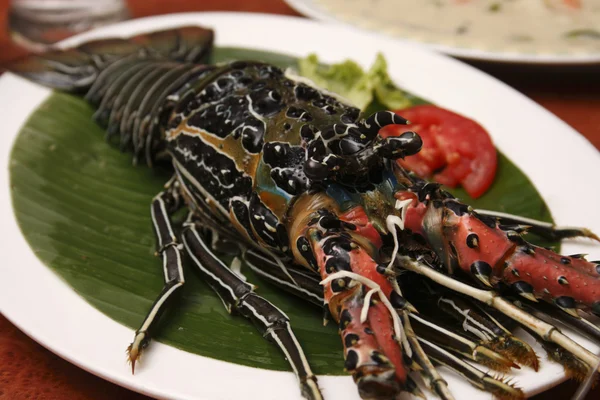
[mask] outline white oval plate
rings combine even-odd
[[[491,48],[462,47],[449,45],[443,42],[425,42],[414,38],[397,35],[388,36],[380,30],[376,21],[362,20],[357,23],[347,20],[324,7],[318,0],[284,0],[298,12],[324,22],[333,23],[371,31],[382,36],[392,37],[399,41],[410,43],[464,59],[511,63],[534,64],[595,64],[600,63],[600,53],[573,53],[569,54],[541,52],[540,53],[522,52]],[[481,45],[485,47],[485,40],[483,39]],[[510,19],[505,22],[510,24]]]
[[[306,19],[250,14],[218,13],[194,13],[139,19],[108,27],[82,35],[70,42],[105,36],[126,35],[180,25],[195,24],[211,27],[216,31],[216,44],[282,52],[302,57],[314,51],[327,63],[352,58],[367,67],[380,50],[387,58],[392,76],[399,85],[441,105],[477,119],[489,130],[499,148],[513,160],[533,181],[549,205],[558,223],[584,225],[600,233],[600,212],[596,203],[600,193],[596,174],[600,169],[600,155],[593,146],[563,122],[514,90],[479,71],[453,59],[395,41],[339,27],[315,23]],[[9,74],[0,77],[0,108],[3,118],[0,139],[0,204],[2,269],[0,299],[1,312],[28,335],[55,353],[86,370],[125,387],[156,397],[183,399],[285,399],[300,398],[295,378],[291,373],[264,370],[241,366],[188,353],[154,342],[136,373],[132,375],[125,361],[124,349],[133,337],[133,331],[115,322],[92,307],[38,260],[19,231],[11,206],[8,170],[9,156],[13,141],[26,119],[49,94],[48,90]],[[563,368],[545,361],[544,351],[534,344],[543,360],[539,374],[523,368],[515,378],[530,396],[564,380]],[[350,376],[322,376],[319,381],[327,400],[358,399],[357,391]],[[478,391],[451,373],[444,374],[457,398],[490,399],[491,395]],[[581,241],[564,244],[564,253],[589,253],[594,260],[600,258],[600,246]],[[576,339],[594,351],[600,350],[584,339]]]

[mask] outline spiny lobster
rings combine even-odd
[[[580,236],[600,240],[592,232],[581,228],[561,228],[521,217],[473,209],[434,183],[426,182],[400,167],[396,160],[417,153],[423,144],[415,131],[384,138],[378,134],[381,127],[408,122],[397,114],[385,110],[366,117],[344,100],[274,66],[255,61],[238,61],[221,65],[204,64],[212,48],[213,32],[199,27],[186,27],[128,38],[87,42],[73,49],[32,56],[7,67],[22,76],[54,88],[80,93],[97,108],[94,118],[138,160],[144,158],[150,166],[165,161],[173,165],[174,175],[151,203],[151,217],[164,270],[165,284],[127,350],[132,369],[155,331],[158,318],[184,282],[183,257],[186,253],[229,310],[245,316],[284,353],[299,381],[303,397],[321,400],[320,388],[286,315],[254,291],[254,287],[220,259],[223,242],[239,243],[244,262],[265,279],[302,298],[323,307],[325,319],[337,322],[344,347],[345,368],[352,373],[362,399],[395,399],[402,391],[423,394],[409,373],[417,370],[441,399],[453,398],[435,365],[448,365],[476,386],[503,398],[523,398],[521,390],[472,366],[466,359],[503,372],[521,364],[537,369],[539,360],[530,346],[510,333],[518,324],[537,337],[550,356],[581,377],[598,368],[599,358],[532,313],[549,315],[600,341],[600,329],[579,314],[579,310],[600,315],[600,265],[577,255],[566,257],[528,243],[522,236],[527,229],[552,240]],[[185,206],[190,212],[181,232],[174,232],[170,216]],[[443,312],[431,312],[431,303]]]

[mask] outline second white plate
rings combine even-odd
[[[496,41],[486,40],[486,37],[478,37],[476,41],[468,45],[459,44],[452,40],[453,34],[441,34],[435,37],[427,38],[421,36],[416,28],[407,32],[398,30],[398,24],[411,25],[411,14],[404,11],[400,3],[395,3],[395,8],[391,9],[387,8],[386,13],[391,14],[397,17],[397,24],[387,23],[376,20],[361,12],[357,13],[340,11],[339,7],[334,9],[326,7],[327,2],[322,0],[284,0],[291,6],[299,12],[305,15],[325,22],[338,24],[373,32],[386,37],[390,37],[402,42],[409,43],[457,57],[467,59],[510,63],[533,64],[600,64],[600,51],[575,52],[570,50],[562,52],[549,50],[538,45],[532,47],[528,45],[528,50],[516,50],[506,46],[500,47]],[[493,15],[508,24],[513,23],[509,15],[505,16],[500,13]],[[360,4],[369,7],[385,7],[378,2],[366,2]],[[343,6],[352,7],[354,2],[346,2]],[[600,39],[590,39],[599,43]],[[425,4],[426,0],[418,0]],[[541,0],[526,0],[531,2]],[[459,3],[454,7],[461,7]]]

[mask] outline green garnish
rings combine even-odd
[[[320,64],[318,58],[314,53],[298,62],[300,75],[312,80],[316,85],[338,94],[347,99],[359,108],[364,109],[374,100],[390,109],[399,109],[408,107],[412,104],[405,92],[396,86],[388,75],[386,59],[379,53],[371,67],[366,73],[356,62],[348,60],[340,63],[329,65]]]

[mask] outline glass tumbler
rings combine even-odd
[[[66,38],[70,36],[96,27],[113,23],[127,19],[129,15],[125,0],[11,0],[9,15],[9,28],[14,41],[33,50],[42,50],[48,45]]]

